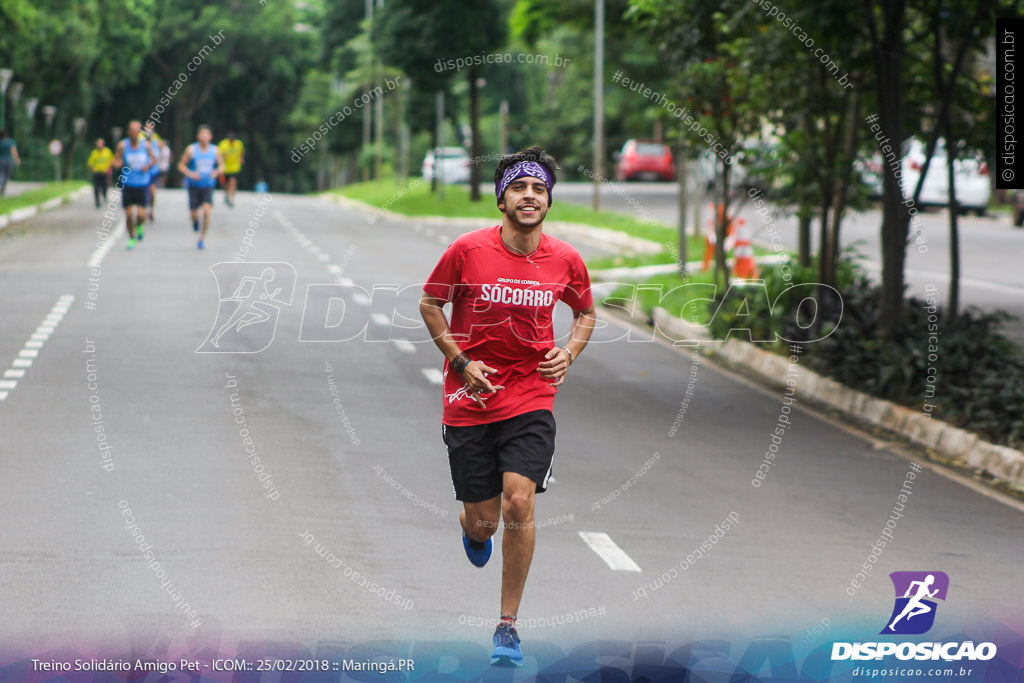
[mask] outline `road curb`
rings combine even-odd
[[[798,396],[829,407],[859,423],[879,428],[938,454],[977,468],[998,480],[1024,488],[1024,452],[985,441],[975,434],[951,425],[913,409],[852,389],[802,366],[797,379]],[[680,342],[712,342],[706,347],[709,354],[729,365],[741,367],[761,381],[776,388],[784,386],[789,373],[789,362],[785,357],[758,348],[753,344],[732,339],[726,341],[712,340],[704,328],[690,325],[661,308],[655,308],[652,317],[657,329],[670,339]]]
[[[86,186],[62,196],[53,198],[45,201],[38,204],[14,210],[6,214],[0,215],[0,230],[4,230],[11,225],[31,218],[44,211],[54,209],[88,194],[91,188]]]
[[[562,221],[551,221],[544,224],[545,230],[555,236],[568,239],[583,239],[618,248],[628,254],[650,254],[659,253],[665,249],[664,245],[658,242],[632,236],[624,232],[582,224]],[[491,219],[484,218],[447,217],[431,216],[411,216],[376,207],[361,201],[335,194],[324,193],[319,196],[327,201],[333,200],[344,206],[366,212],[376,216],[435,225],[456,225],[462,227],[480,227]]]

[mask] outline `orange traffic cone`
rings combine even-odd
[[[744,220],[739,218],[734,254],[735,262],[732,273],[734,277],[742,279],[758,279],[759,273],[754,258],[754,254],[751,243],[751,239]]]

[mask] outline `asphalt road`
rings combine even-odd
[[[988,310],[1002,309],[1017,317],[1003,329],[1020,343],[1024,345],[1024,281],[1020,274],[1024,258],[1024,230],[1013,227],[1009,214],[993,214],[982,217],[971,215],[960,217],[959,226],[961,257],[961,304]],[[926,288],[936,289],[942,302],[946,302],[949,283],[949,239],[948,212],[944,209],[926,209],[919,214],[920,224],[912,227],[912,240],[907,249],[906,278],[910,293],[923,298]],[[678,225],[677,183],[606,183],[601,187],[602,208],[652,217],[671,226]],[[868,276],[880,279],[881,267],[880,244],[881,211],[873,209],[862,212],[851,212],[843,221],[840,237],[842,247],[855,249]],[[778,240],[788,250],[797,250],[797,220],[773,208],[769,217],[757,214],[752,202],[746,201],[739,210],[751,230],[754,241],[772,249]],[[590,206],[593,198],[593,183],[560,183],[555,192],[566,201]],[[812,230],[812,250],[816,250],[819,235],[817,223]],[[711,214],[704,208],[701,219],[706,221]],[[692,207],[688,224],[692,230]]]
[[[157,219],[135,251],[128,252],[121,232],[107,254],[95,254],[102,215],[86,197],[0,233],[0,356],[7,365],[0,408],[5,495],[0,500],[0,582],[3,643],[29,648],[184,639],[454,639],[488,646],[498,608],[500,553],[482,570],[470,565],[463,552],[440,427],[439,354],[415,321],[419,286],[458,230],[367,216],[311,197],[241,194],[234,210],[218,202],[206,251],[197,251],[180,190],[161,193]],[[774,460],[764,460],[784,405],[782,395],[754,388],[698,358],[604,317],[604,325],[576,364],[555,405],[559,429],[552,486],[537,502],[538,542],[520,617],[525,652],[545,641],[563,647],[592,638],[743,638],[779,632],[798,637],[826,618],[831,630],[808,641],[814,646],[843,634],[873,639],[893,607],[890,571],[937,569],[950,575],[950,596],[939,616],[936,635],[956,633],[970,620],[1020,616],[1023,512],[924,466],[911,482],[909,499],[872,571],[850,595],[851,584],[892,514],[913,462],[890,448],[804,410],[798,397]],[[274,288],[257,304],[278,323],[253,323],[244,337],[249,353],[197,353],[242,274],[258,278],[266,267],[252,262],[273,262]],[[231,260],[246,238],[253,244],[245,265],[219,266],[225,290],[219,294],[211,265]],[[318,309],[329,285],[347,304]],[[241,330],[220,340],[226,350],[243,348]],[[353,341],[311,341],[345,332],[354,320]],[[602,533],[623,555],[599,555]]]

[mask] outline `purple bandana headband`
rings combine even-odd
[[[551,203],[551,193],[552,183],[550,175],[547,169],[540,163],[533,161],[521,161],[514,164],[507,169],[499,183],[496,184],[495,190],[497,199],[500,203],[508,186],[517,179],[524,177],[534,177],[543,181],[547,188],[549,199],[549,207]]]

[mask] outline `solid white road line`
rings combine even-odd
[[[579,535],[588,546],[613,570],[620,571],[642,572],[641,568],[614,542],[608,534],[601,532],[589,532],[579,531]]]
[[[87,266],[95,268],[102,267],[103,262],[109,252],[121,234],[126,231],[126,223],[123,216],[115,227],[99,245],[94,251],[87,262]],[[62,297],[62,301],[71,301],[69,300]]]
[[[970,287],[976,289],[1013,295],[1017,296],[1024,295],[1024,288],[967,277],[961,277],[960,282],[963,287]],[[930,280],[939,280],[943,282],[949,282],[949,273],[944,273],[907,269],[904,274],[909,277],[926,278]],[[882,267],[881,263],[870,261],[864,261],[863,266],[881,273]]]

